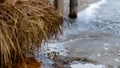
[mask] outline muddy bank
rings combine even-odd
[[[53,64],[53,68],[72,68],[70,66],[72,62],[76,61],[77,63],[77,61],[81,63],[87,63],[98,64],[98,62],[94,61],[94,60],[83,57],[66,57],[60,56],[62,57],[57,57],[54,59],[52,60],[56,63]]]

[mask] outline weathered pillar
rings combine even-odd
[[[54,0],[54,5],[55,7],[60,13],[61,14],[63,15],[64,11],[64,0]]]
[[[70,3],[69,8],[70,6],[69,13],[69,17],[75,19],[73,18],[77,18],[77,12],[78,0],[70,0]]]

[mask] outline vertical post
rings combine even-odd
[[[3,3],[4,1],[5,0],[0,0],[0,3]]]
[[[55,8],[59,11],[62,16],[64,12],[64,0],[54,0],[54,4]]]
[[[73,18],[77,18],[77,12],[78,0],[70,0],[70,3],[69,8],[70,6],[69,13],[70,11],[69,16],[69,17],[75,19]]]

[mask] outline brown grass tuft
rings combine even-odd
[[[26,57],[24,58],[26,63],[23,63],[25,62],[18,60],[20,61],[16,61],[13,65],[13,68],[26,68],[24,67],[29,68],[42,68],[43,66],[44,65],[40,62],[39,62],[35,59],[31,57]],[[17,63],[16,64],[16,62],[17,62]]]
[[[52,37],[57,38],[58,36],[62,31],[61,27],[63,23],[63,21],[62,17],[58,15],[58,11],[57,13],[54,8],[53,8],[49,5],[47,0],[40,0],[42,1],[36,0],[5,0],[2,2],[0,2],[0,52],[1,68],[12,68],[12,64],[18,60],[18,59],[23,61],[23,62],[25,61],[23,55],[30,53],[30,48],[33,47],[38,48],[42,42],[42,40],[44,40],[49,41]],[[43,1],[45,2],[42,2]]]

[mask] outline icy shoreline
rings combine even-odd
[[[96,65],[92,63],[84,63],[86,64],[78,63],[72,63],[71,62],[70,67],[75,68],[108,68],[103,65],[106,63],[113,64],[111,63],[116,62],[112,65],[117,65],[120,61],[120,59],[115,57],[118,57],[119,53],[118,55],[119,46],[120,44],[118,40],[120,40],[118,36],[118,38],[108,34],[100,33],[94,30],[99,28],[94,27],[93,24],[90,24],[90,21],[94,19],[96,16],[96,10],[100,9],[102,7],[99,7],[103,4],[107,3],[107,0],[102,0],[96,3],[90,4],[89,7],[82,11],[78,13],[78,18],[72,23],[76,23],[72,25],[70,25],[70,28],[67,28],[66,26],[65,30],[62,35],[60,40],[55,42],[51,42],[47,44],[47,45],[43,47],[44,51],[42,51],[46,54],[50,53],[50,57],[48,58],[53,58],[51,59],[61,56],[69,56],[78,57],[82,55],[84,58],[84,56],[88,56],[88,58],[93,58],[91,59],[99,60],[100,63],[101,61],[100,65],[98,64]],[[45,62],[53,64],[55,62],[52,62],[48,60],[45,61]],[[109,62],[107,61],[103,61],[105,58],[109,60]],[[104,58],[101,59],[102,55]],[[65,24],[69,22],[68,20]],[[45,57],[47,56],[42,56]],[[114,53],[115,51],[115,55]],[[49,66],[47,67],[49,68]],[[44,59],[43,60],[44,62]]]

